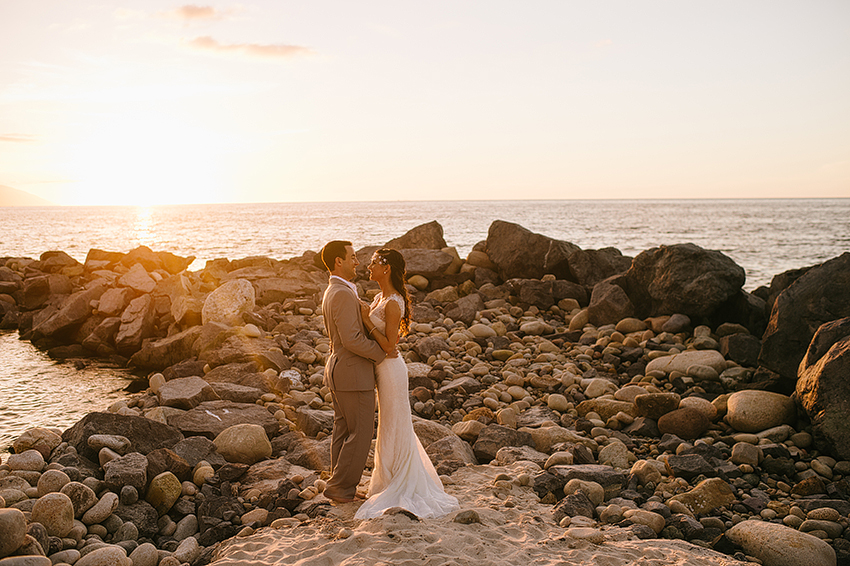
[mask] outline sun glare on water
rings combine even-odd
[[[141,116],[129,116],[103,123],[81,134],[74,147],[69,164],[75,181],[73,204],[102,205],[132,205],[147,207],[151,205],[218,202],[221,196],[221,157],[226,148],[220,136],[154,115]]]

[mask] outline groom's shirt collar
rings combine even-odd
[[[330,278],[332,279],[336,279],[344,283],[350,288],[354,291],[355,295],[357,295],[357,289],[355,284],[343,278],[336,275],[331,275]]]

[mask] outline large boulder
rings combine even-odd
[[[400,250],[413,249],[433,249],[440,250],[448,246],[443,235],[443,227],[435,220],[415,227],[400,237],[391,240],[386,243],[384,247]]]
[[[196,376],[188,376],[190,377],[179,378],[171,380],[160,386],[157,395],[161,406],[165,406],[188,410],[194,408],[203,402],[210,401],[219,400],[219,396],[215,392],[208,382],[201,378]]]
[[[512,278],[539,279],[548,272],[560,279],[572,280],[569,263],[569,257],[580,248],[574,244],[531,232],[518,224],[497,220],[490,225],[485,247],[486,253],[492,262],[498,266],[499,274],[504,281]]]
[[[43,307],[47,302],[51,295],[51,290],[48,275],[40,275],[42,276],[31,277],[24,280],[22,284],[20,305],[27,310],[34,310]]]
[[[816,441],[835,457],[841,460],[850,460],[850,437],[847,433],[850,416],[850,337],[850,317],[823,324],[815,334],[807,352],[800,365],[799,378],[796,384],[796,397],[809,416],[813,426]]]
[[[202,311],[202,320],[205,325],[209,322],[217,322],[232,326],[240,326],[244,324],[242,315],[247,312],[251,312],[256,305],[256,296],[254,286],[246,279],[234,279],[225,283],[209,294],[206,299]]]
[[[223,333],[211,343],[202,344],[203,336],[196,342],[196,346],[200,345],[198,359],[207,363],[213,368],[224,365],[254,362],[263,370],[271,368],[280,371],[289,368],[291,364],[281,351],[279,343],[267,338],[256,338],[240,333]],[[253,384],[242,383],[253,386]]]
[[[400,251],[405,261],[407,276],[420,275],[426,278],[433,278],[442,275],[453,262],[454,258],[450,254],[440,250],[428,249],[404,249]]]
[[[639,317],[654,316],[682,313],[694,319],[709,317],[725,303],[740,291],[745,281],[745,271],[730,258],[717,250],[706,250],[693,244],[688,243],[653,248],[640,253],[633,261],[625,277],[628,293],[637,310]]]
[[[40,427],[35,427],[27,430],[11,443],[15,453],[19,454],[31,449],[36,450],[41,453],[44,459],[48,459],[51,453],[63,440],[60,435],[48,429]]]
[[[76,329],[92,314],[91,302],[100,298],[106,289],[101,285],[96,285],[92,287],[72,294],[65,299],[57,312],[33,328],[33,341],[40,338],[60,335]]]
[[[256,303],[260,305],[266,305],[276,302],[282,302],[290,298],[311,296],[321,291],[322,284],[308,272],[299,270],[288,270],[285,277],[262,278],[254,282],[256,298]]]
[[[224,430],[234,425],[248,423],[257,424],[264,429],[268,437],[276,435],[279,429],[279,423],[266,408],[255,404],[237,403],[219,400],[200,403],[197,407],[185,412],[169,416],[168,424],[182,431],[187,436],[203,436],[213,440]]]
[[[156,286],[156,282],[148,273],[142,265],[137,263],[132,266],[129,271],[121,276],[118,280],[119,285],[133,290],[139,293],[149,293],[153,291]]]
[[[780,375],[788,392],[793,391],[801,362],[817,329],[824,323],[850,316],[850,251],[840,256],[809,269],[782,292],[775,300],[759,357],[759,363],[764,367]]]
[[[611,276],[625,273],[631,265],[632,257],[623,255],[618,249],[611,247],[595,250],[578,250],[569,255],[569,266],[574,279],[579,284],[590,288]]]
[[[97,310],[101,314],[105,315],[109,317],[114,316],[119,316],[125,310],[129,303],[136,295],[133,289],[126,287],[124,288],[115,288],[109,289],[103,293],[99,300]]]
[[[480,295],[476,293],[472,293],[446,305],[444,308],[444,315],[452,320],[461,321],[468,326],[472,324],[478,312],[486,308],[483,300]]]
[[[73,267],[81,265],[78,261],[73,258],[63,251],[47,251],[41,254],[38,264],[40,270],[47,273],[57,273],[68,267]]]
[[[150,337],[153,333],[156,313],[155,312],[153,298],[148,293],[132,300],[121,315],[121,323],[115,338],[115,345],[119,352],[125,355],[129,355],[137,351],[140,347],[144,338]]]
[[[633,317],[635,313],[635,308],[625,290],[611,280],[603,280],[594,285],[587,311],[590,322],[597,326],[609,324],[615,324],[624,319]]]
[[[197,355],[194,345],[201,333],[201,326],[194,326],[168,337],[157,340],[146,341],[138,352],[130,358],[130,364],[139,368],[161,370]]]
[[[115,338],[121,326],[121,317],[107,317],[98,323],[88,336],[83,339],[82,344],[84,348],[103,356],[107,356],[115,353]]]
[[[221,394],[215,384],[219,383],[239,385],[261,391],[263,393],[281,390],[284,394],[287,390],[285,385],[289,383],[287,379],[273,379],[267,374],[259,371],[259,366],[255,361],[243,363],[233,363],[217,366],[203,376],[206,381],[211,384],[221,398],[241,402],[245,402]]]
[[[92,461],[98,461],[97,452],[89,446],[88,441],[89,435],[106,434],[123,436],[129,439],[133,451],[146,454],[159,448],[170,448],[184,437],[178,429],[146,418],[129,415],[120,415],[112,413],[95,412],[87,415],[62,434],[62,439],[75,447],[78,453]]]

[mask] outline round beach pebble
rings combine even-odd
[[[553,410],[560,412],[565,412],[569,410],[570,406],[568,401],[564,395],[558,394],[551,394],[548,398],[547,403],[548,407]]]
[[[635,399],[638,395],[648,394],[649,392],[642,386],[631,384],[633,385],[628,385],[617,390],[614,394],[614,399],[621,401],[625,401],[634,403]]]
[[[99,501],[83,514],[81,521],[87,525],[91,525],[98,524],[105,520],[117,508],[119,501],[119,495],[113,492],[108,491],[101,497]]]
[[[791,421],[795,416],[795,407],[794,402],[790,397],[777,393],[759,390],[744,390],[733,393],[727,400],[727,409],[726,422],[737,431],[746,432],[759,432]]]
[[[616,331],[625,335],[634,332],[643,332],[647,327],[645,322],[636,318],[624,318],[619,321],[615,327]]]
[[[60,493],[48,493],[37,500],[32,508],[31,521],[43,524],[50,536],[65,537],[74,526],[74,508],[71,500],[67,495]]]
[[[806,517],[807,519],[837,522],[841,519],[841,514],[835,509],[828,507],[820,507],[822,508],[813,509],[807,513]]]
[[[678,436],[683,439],[688,440],[697,438],[707,431],[711,423],[704,413],[699,410],[693,408],[685,407],[670,412],[659,418],[657,423],[658,429],[661,434],[669,433]]]
[[[634,397],[634,403],[639,416],[643,416],[655,420],[659,419],[666,414],[678,408],[680,401],[680,396],[675,393],[647,393]]]
[[[243,463],[251,465],[271,456],[272,450],[271,444],[265,431],[262,426],[248,423],[244,423],[231,426],[222,431],[214,440],[218,452],[229,462]]]
[[[642,509],[627,509],[623,514],[624,518],[628,519],[633,523],[645,525],[653,529],[657,535],[664,529],[666,522],[664,517],[660,514]]]
[[[75,549],[67,549],[69,550],[64,550],[51,555],[50,557],[54,564],[73,564],[77,562],[81,556],[80,550]]]
[[[132,566],[157,566],[159,559],[158,549],[151,543],[142,543],[132,551],[129,557],[132,561]]]
[[[733,445],[730,458],[730,461],[735,464],[747,464],[754,467],[757,466],[761,458],[761,449],[757,446],[753,444],[745,442],[738,442]]]
[[[0,558],[7,556],[19,548],[23,543],[26,535],[27,523],[24,513],[17,509],[0,509]]]
[[[701,411],[712,422],[717,416],[717,408],[709,401],[701,397],[693,396],[689,396],[681,400],[679,404],[679,408],[684,408],[689,407]]]
[[[757,520],[745,520],[725,532],[728,539],[743,549],[746,554],[754,557],[771,566],[836,566],[836,554],[832,547],[821,539],[786,526]]]
[[[8,557],[0,560],[0,566],[52,566],[52,562],[51,559],[40,555],[25,555],[21,556]],[[56,566],[60,566],[58,562]]]
[[[666,468],[663,463],[653,460],[638,460],[633,465],[629,473],[637,478],[641,485],[645,485],[649,482],[658,483],[662,481],[662,474],[666,472]]]
[[[11,454],[6,463],[11,470],[26,471],[34,471],[38,472],[42,471],[45,465],[45,461],[43,455],[37,450],[31,449],[19,454]]]
[[[604,489],[598,482],[586,481],[575,478],[568,481],[563,490],[565,495],[571,495],[580,491],[584,493],[594,506],[600,505],[604,498]]]
[[[490,327],[486,325],[478,323],[480,324],[474,324],[470,326],[468,330],[474,337],[479,338],[485,338],[492,337],[496,336],[496,332]]]
[[[693,364],[687,368],[687,372],[686,375],[693,378],[698,381],[719,381],[719,374],[717,370],[710,366],[698,364]]]
[[[611,381],[603,378],[591,378],[585,389],[585,396],[591,399],[594,399],[608,393],[614,393],[618,387]]]
[[[166,471],[159,474],[152,479],[146,495],[146,501],[152,505],[157,511],[160,516],[168,512],[182,494],[182,485],[178,478],[170,471]]]
[[[131,561],[127,556],[125,549],[120,546],[114,545],[108,545],[89,552],[75,563],[75,566],[133,566]]]
[[[37,484],[37,488],[39,497],[48,494],[46,493],[58,492],[71,481],[67,474],[59,470],[47,470],[40,477]]]
[[[78,482],[70,482],[61,488],[60,492],[66,495],[71,499],[75,512],[75,518],[79,519],[87,511],[98,502],[97,496],[93,490],[85,484]]]

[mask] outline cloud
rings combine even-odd
[[[263,44],[251,43],[223,44],[209,36],[200,36],[185,42],[190,46],[197,49],[221,53],[239,53],[250,56],[276,58],[280,58],[293,57],[313,54],[312,50],[303,46],[283,44]]]
[[[27,134],[0,134],[0,142],[26,143],[36,141],[36,136]]]
[[[594,46],[597,48],[604,48],[609,47],[613,45],[613,41],[610,39],[605,39],[600,41],[596,42]]]
[[[186,21],[213,20],[220,20],[244,10],[241,6],[224,10],[217,9],[212,6],[203,6],[191,4],[186,4],[175,9],[161,12],[157,12],[156,16]]]

